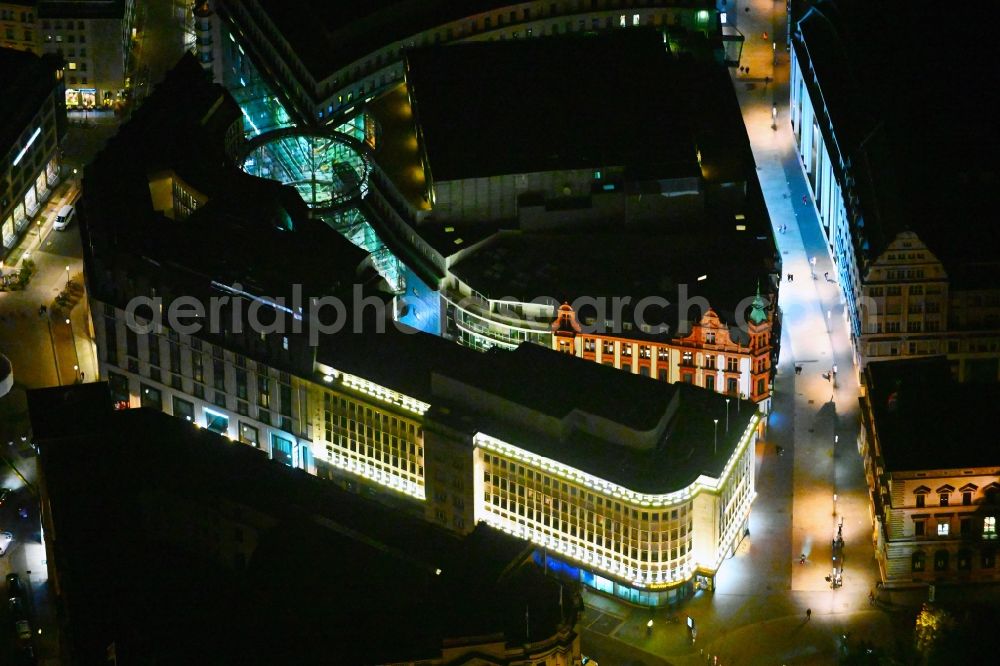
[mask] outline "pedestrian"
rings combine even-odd
[[[806,613],[807,621],[811,619],[811,608],[807,608]]]
[[[829,272],[824,272],[824,277],[826,281],[829,281]]]
[[[802,197],[802,201],[804,205],[808,205],[808,195],[803,195]]]
[[[794,280],[794,278],[793,274],[789,274],[789,280],[790,282]]]

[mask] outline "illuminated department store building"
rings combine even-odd
[[[100,367],[120,408],[145,407],[161,410],[254,448],[278,463],[296,467],[464,534],[483,521],[533,542],[551,570],[636,603],[659,605],[681,600],[698,585],[711,586],[718,568],[746,532],[754,492],[754,444],[762,426],[759,409],[696,386],[653,381],[531,345],[482,353],[416,330],[396,331],[391,321],[383,334],[330,333],[311,345],[307,327],[313,314],[295,303],[293,285],[302,285],[305,294],[350,296],[349,287],[359,283],[369,295],[392,304],[392,292],[369,255],[312,215],[298,188],[243,173],[236,166],[247,159],[240,132],[242,111],[221,88],[205,82],[193,57],[185,57],[86,170],[79,211]],[[159,310],[154,301],[130,323],[125,309],[134,297],[161,298],[162,312],[170,312],[178,295],[207,299],[240,296],[245,304],[304,326],[260,332],[230,324],[234,305],[222,306],[221,329],[187,330],[168,321],[162,329],[136,330]],[[244,242],[226,245],[237,234]],[[196,228],[199,245],[189,243]]]

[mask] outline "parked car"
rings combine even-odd
[[[13,535],[9,532],[0,532],[0,556],[4,556],[13,540]]]
[[[64,205],[59,211],[53,226],[54,229],[60,231],[65,230],[69,225],[75,215],[75,208],[71,205]]]
[[[25,598],[27,594],[18,574],[14,573],[11,573],[6,576],[6,580],[9,599],[18,598]]]

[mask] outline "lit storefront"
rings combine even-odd
[[[65,92],[65,102],[67,108],[94,108],[97,104],[97,91],[93,88],[67,88]],[[110,98],[105,101],[110,103]]]

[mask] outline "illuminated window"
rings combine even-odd
[[[997,537],[996,526],[996,518],[993,516],[986,516],[983,520],[983,538],[994,539]]]
[[[640,23],[640,15],[638,14],[634,14],[632,20],[632,25],[637,27]]]
[[[939,522],[937,525],[937,536],[948,536],[950,529],[950,522]]]

